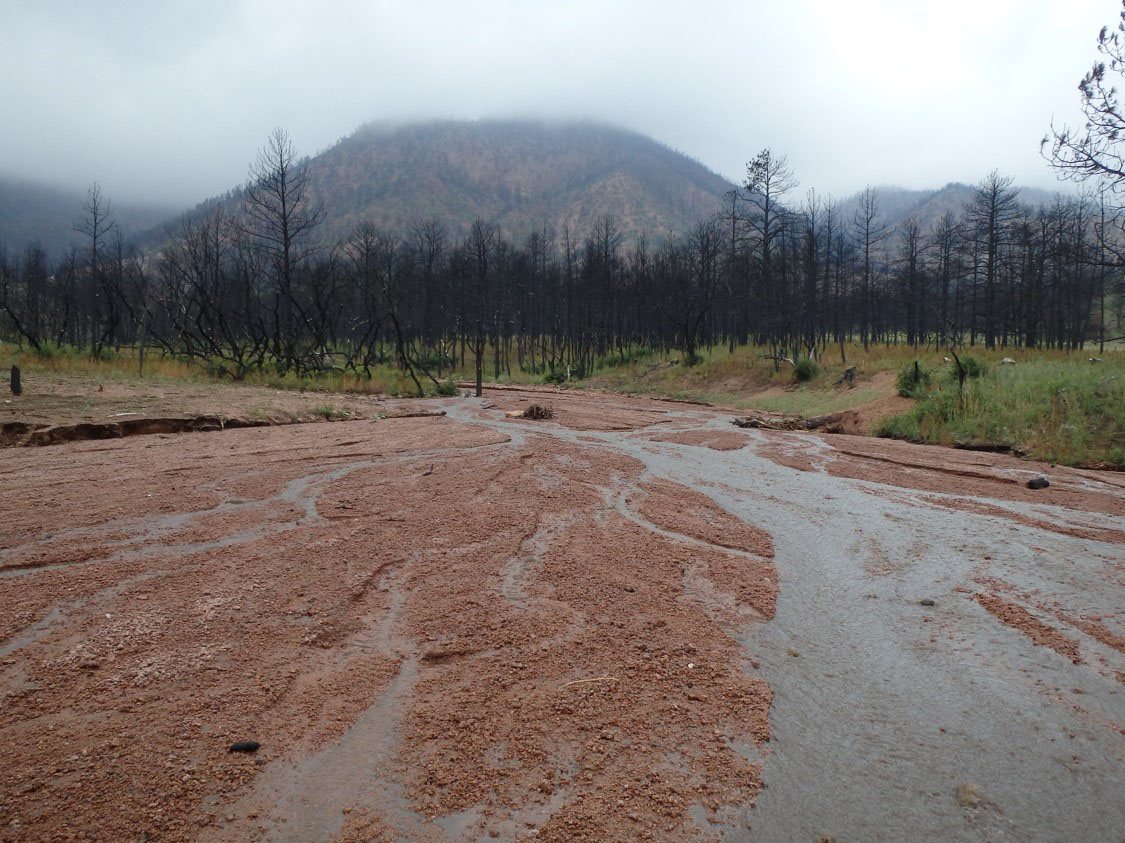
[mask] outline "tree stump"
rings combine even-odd
[[[845,383],[848,387],[852,387],[855,385],[856,371],[856,366],[851,366],[846,369],[840,379],[836,382],[837,385]]]

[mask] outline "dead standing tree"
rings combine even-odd
[[[73,226],[73,230],[83,235],[87,241],[86,254],[88,278],[91,353],[96,358],[113,331],[117,321],[114,299],[106,277],[105,254],[108,237],[118,228],[112,217],[113,211],[111,202],[103,197],[98,183],[94,182],[88,189],[86,198],[82,204],[83,215]]]
[[[478,218],[473,224],[466,245],[472,272],[473,296],[469,304],[472,314],[473,331],[472,336],[472,349],[475,359],[475,395],[481,397],[482,391],[483,358],[487,334],[485,328],[485,315],[488,311],[488,305],[490,281],[490,263],[496,240],[495,228]]]
[[[781,203],[787,193],[800,184],[789,167],[787,156],[774,154],[771,149],[765,148],[747,166],[747,176],[743,186],[748,195],[749,210],[746,220],[757,241],[754,254],[759,284],[758,296],[750,295],[750,301],[756,299],[765,305],[766,317],[758,332],[758,341],[769,341],[774,358],[780,356],[783,327],[779,323],[782,307],[782,292],[775,280],[774,257],[775,241],[781,237],[790,214]]]
[[[266,257],[274,285],[273,316],[273,353],[280,369],[300,368],[298,345],[300,338],[300,325],[305,319],[297,289],[299,274],[320,249],[312,240],[312,234],[323,219],[323,210],[314,204],[310,195],[308,169],[296,160],[296,151],[287,132],[279,127],[274,129],[249,170],[251,178],[243,194],[244,230]]]
[[[883,319],[880,314],[879,301],[874,288],[876,261],[882,242],[891,236],[892,231],[883,220],[879,207],[877,190],[868,186],[861,195],[853,217],[852,226],[853,236],[860,259],[860,301],[861,315],[860,334],[865,350],[877,339]]]
[[[1000,332],[1000,278],[1004,256],[1013,236],[1014,222],[1019,213],[1018,188],[1012,188],[1013,178],[1001,176],[995,169],[975,188],[971,199],[965,209],[966,225],[980,245],[977,256],[978,272],[984,279],[984,331],[986,348],[995,348]]]

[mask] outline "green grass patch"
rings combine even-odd
[[[312,411],[314,415],[320,416],[329,421],[341,421],[350,418],[350,413],[331,404],[324,404],[314,407]]]
[[[880,435],[942,445],[964,444],[1010,446],[1033,458],[1068,465],[1125,464],[1125,361],[1116,359],[1096,365],[1077,357],[1069,361],[1044,360],[992,367],[966,382],[961,396],[954,378],[937,379],[909,412],[883,421],[876,433]]]
[[[757,409],[770,412],[811,417],[847,410],[886,397],[886,389],[869,384],[861,385],[854,388],[839,390],[805,385],[777,394],[770,394],[735,400],[733,407]]]
[[[969,376],[959,397],[955,367],[944,351],[900,345],[868,347],[848,342],[842,357],[838,345],[825,348],[816,360],[776,365],[770,349],[750,346],[699,348],[697,360],[685,361],[683,353],[633,346],[602,357],[588,378],[562,369],[553,375],[531,365],[522,370],[512,353],[510,373],[492,379],[492,351],[486,350],[485,380],[519,384],[566,381],[563,386],[692,400],[741,409],[756,409],[810,417],[854,408],[891,395],[893,388],[919,401],[911,411],[883,422],[878,433],[919,442],[1007,445],[1037,458],[1067,464],[1125,464],[1125,349],[1108,347],[1101,363],[1088,363],[1092,350],[1076,351],[966,348],[960,356]],[[0,365],[18,364],[27,374],[75,375],[100,380],[138,380],[138,351],[125,347],[94,360],[87,349],[53,346],[40,353],[12,344],[0,344]],[[367,375],[335,371],[300,377],[273,371],[251,372],[242,383],[325,395],[323,416],[332,417],[331,392],[413,396],[418,390],[408,374],[382,362]],[[230,384],[209,374],[207,364],[147,350],[142,380]],[[457,380],[472,380],[473,358],[450,373],[447,366],[459,361],[449,354],[441,358],[444,380],[438,385],[420,375],[426,394],[455,395]],[[856,386],[848,389],[838,383],[848,365],[857,368]],[[1011,356],[1017,365],[1000,365],[1001,358]]]

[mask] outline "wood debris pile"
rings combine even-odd
[[[732,423],[740,427],[787,431],[814,431],[832,433],[844,433],[843,423],[844,413],[835,413],[809,418],[794,416],[753,415],[734,418]]]

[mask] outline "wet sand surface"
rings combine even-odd
[[[427,402],[448,416],[139,437],[0,451],[0,640],[0,839],[211,840],[745,839],[750,840],[1120,840],[1125,834],[1125,481],[1111,473],[1057,469],[999,456],[870,440],[734,429],[727,415],[687,405],[616,397],[495,391],[484,398]],[[553,404],[552,422],[506,418],[529,402]],[[1053,486],[1035,493],[1022,484],[1042,471]],[[253,755],[226,751],[237,740],[261,742]]]

